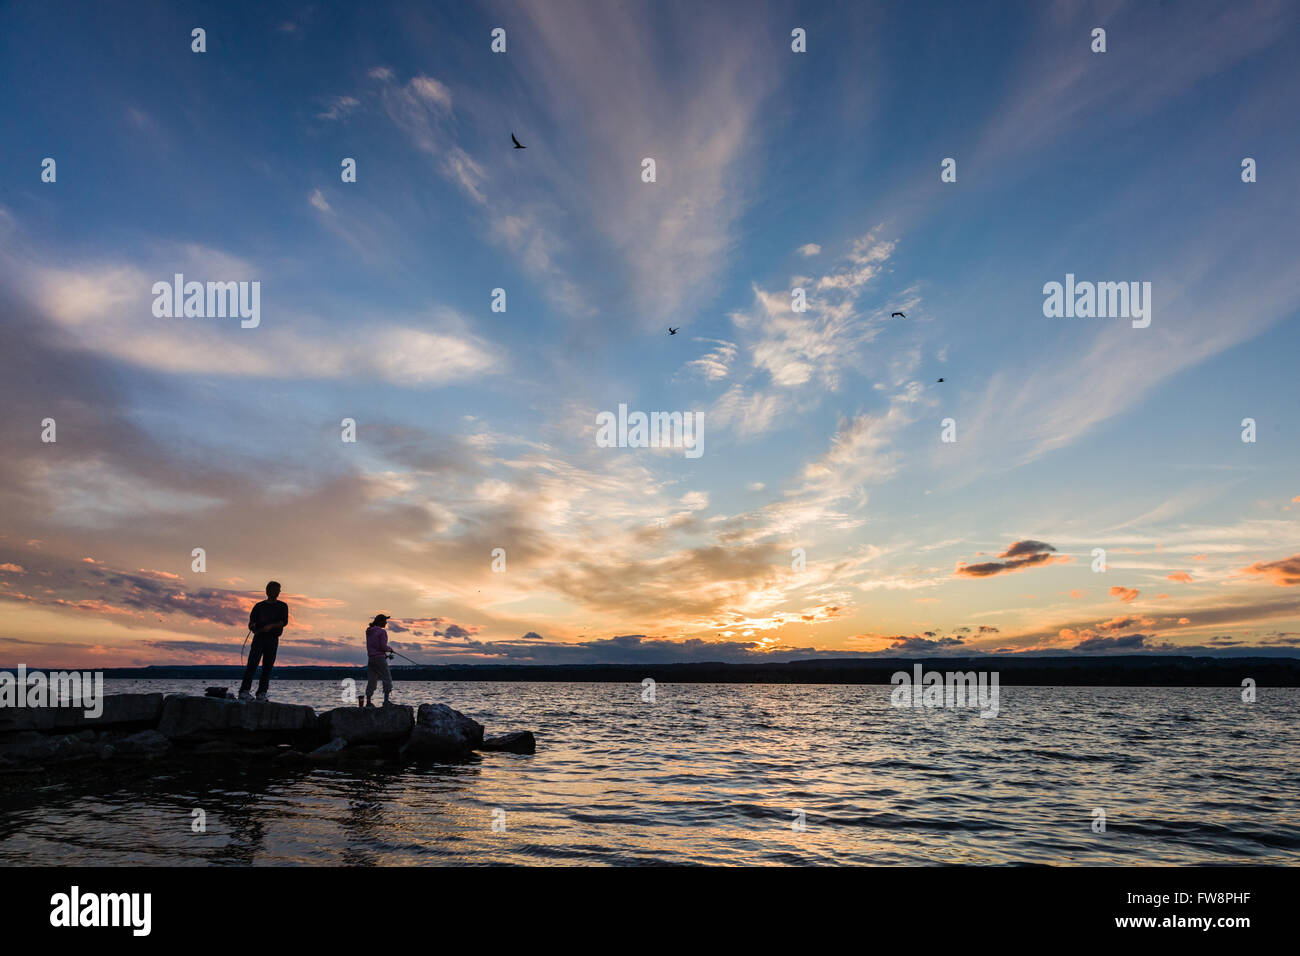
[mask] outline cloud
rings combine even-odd
[[[912,636],[910,637],[900,637],[893,640],[886,650],[892,652],[909,654],[914,653],[926,653],[949,649],[964,645],[964,639],[953,637],[943,637],[935,639],[923,637]]]
[[[1166,579],[1172,581],[1182,583],[1191,583],[1193,580],[1192,576],[1186,572],[1177,572],[1167,575]]]
[[[723,340],[702,339],[698,341],[710,342],[715,345],[713,349],[700,358],[688,361],[686,367],[698,372],[708,381],[717,381],[727,377],[730,367],[736,356],[737,344]]]
[[[807,243],[797,250],[799,254],[805,257],[811,257],[821,253],[821,246],[815,243]]]
[[[350,113],[360,105],[360,100],[351,96],[337,96],[328,100],[324,109],[316,115],[318,119],[329,120],[336,120],[342,118]]]
[[[1056,549],[1048,543],[1032,540],[1022,540],[1014,543],[997,557],[1004,560],[974,564],[959,563],[955,572],[957,576],[981,578],[1027,570],[1031,568],[1070,561],[1069,556],[1053,556]]]
[[[1147,639],[1147,635],[1137,634],[1131,634],[1126,636],[1116,637],[1094,637],[1081,641],[1071,649],[1080,653],[1116,651],[1134,651],[1143,649]]]
[[[314,189],[309,198],[309,202],[313,207],[322,212],[330,212],[331,208],[320,189]]]
[[[761,107],[780,82],[764,52],[766,28],[759,17],[736,19],[725,10],[707,5],[692,8],[621,6],[555,0],[551,3],[512,8],[529,40],[509,57],[533,97],[527,103],[534,127],[555,130],[557,142],[546,152],[529,156],[530,181],[543,180],[556,201],[534,213],[544,233],[556,233],[559,220],[580,217],[591,226],[583,241],[602,252],[602,268],[613,275],[647,328],[715,300],[718,277],[739,242],[738,223],[754,190],[762,151],[755,149],[756,128],[766,119]],[[656,183],[641,182],[642,163],[647,157],[656,161]],[[532,197],[503,183],[512,210]],[[721,30],[730,38],[724,45],[714,43]],[[513,98],[507,108],[522,108]]]
[[[733,427],[738,435],[748,437],[759,435],[767,431],[777,420],[782,404],[778,396],[768,393],[747,393],[742,384],[735,384],[719,398],[707,414],[708,420],[716,427]]]
[[[205,374],[243,378],[351,379],[370,374],[392,384],[427,388],[480,378],[502,370],[500,349],[474,334],[468,321],[456,311],[435,305],[419,316],[372,315],[333,327],[314,316],[291,315],[268,294],[261,298],[261,325],[244,330],[238,318],[158,318],[152,315],[153,283],[178,271],[199,281],[251,281],[266,273],[249,263],[202,246],[163,246],[151,268],[122,264],[95,264],[66,267],[36,267],[0,250],[0,274],[13,279],[22,270],[23,289],[33,307],[48,317],[60,345],[111,357],[124,363],[173,374]],[[313,206],[329,208],[318,191],[311,196]]]
[[[864,315],[859,303],[870,281],[882,273],[897,241],[881,239],[879,225],[853,241],[843,262],[820,277],[793,277],[786,289],[766,290],[754,286],[754,308],[732,314],[732,321],[743,336],[755,370],[766,372],[775,386],[792,389],[815,382],[826,390],[838,390],[844,369],[863,366],[862,348],[875,339],[883,327],[881,318]],[[805,289],[807,311],[794,312],[791,289]]]
[[[417,75],[400,85],[391,69],[378,68],[370,72],[370,77],[380,84],[379,95],[387,116],[407,136],[417,149],[436,160],[438,170],[445,178],[458,185],[476,204],[483,205],[487,200],[483,190],[485,174],[480,164],[457,142],[452,121],[452,96],[447,86],[436,79],[425,75]]]
[[[1241,573],[1260,576],[1279,586],[1291,586],[1300,585],[1300,553],[1271,562],[1257,562],[1243,569]]]
[[[1114,597],[1118,597],[1121,602],[1126,603],[1130,603],[1138,597],[1140,592],[1136,589],[1119,586],[1112,586],[1109,590],[1109,594]]]

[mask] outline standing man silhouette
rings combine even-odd
[[[251,610],[248,627],[253,633],[248,660],[238,696],[240,700],[252,700],[250,692],[253,676],[260,660],[262,667],[256,700],[266,701],[269,682],[278,649],[278,639],[288,622],[288,609],[286,604],[278,599],[282,585],[272,580],[265,587],[267,599],[256,604]]]

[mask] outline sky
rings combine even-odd
[[[1295,387],[1300,279],[1294,260],[1300,209],[1300,9],[1286,2],[1196,3],[546,3],[9,4],[0,9],[0,403],[0,664],[73,667],[237,663],[249,610],[269,578],[282,582],[292,620],[280,643],[279,664],[359,663],[369,619],[388,612],[394,647],[425,663],[559,663],[788,660],[823,656],[957,654],[1300,654],[1300,429]],[[1045,315],[1046,283],[1150,282],[1150,321]],[[700,453],[598,442],[598,415],[628,410],[702,415]],[[258,282],[259,318],[157,315],[155,282]]]

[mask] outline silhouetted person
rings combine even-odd
[[[253,677],[260,659],[262,667],[257,696],[258,700],[266,700],[268,687],[278,648],[278,639],[288,622],[288,609],[286,604],[278,599],[281,588],[279,582],[271,581],[266,586],[267,599],[256,604],[251,610],[248,627],[253,633],[248,660],[238,696],[242,700],[251,699],[250,690]]]
[[[373,707],[372,698],[377,683],[382,681],[384,690],[384,704],[389,706],[392,687],[391,673],[387,662],[391,657],[392,653],[388,643],[386,627],[389,616],[382,614],[377,614],[366,631],[366,639],[368,658],[368,680],[365,694],[366,706]]]

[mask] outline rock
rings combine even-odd
[[[350,745],[338,755],[341,759],[367,761],[382,761],[384,754],[383,748],[375,744],[364,744],[356,746]]]
[[[340,707],[321,714],[319,718],[331,738],[344,738],[350,745],[404,741],[408,737],[415,723],[414,708],[410,706],[394,705],[374,708]]]
[[[421,758],[434,758],[461,757],[478,748],[483,742],[483,726],[444,704],[425,704],[418,708],[415,726],[401,752],[403,756]]]
[[[212,740],[203,742],[192,748],[191,753],[204,756],[235,756],[245,753],[246,747],[238,741],[228,740]]]
[[[308,760],[316,762],[321,762],[337,760],[341,751],[347,747],[348,743],[346,739],[341,737],[336,737],[328,743],[317,748],[306,755]]]
[[[315,712],[310,706],[271,702],[243,701],[184,695],[171,695],[166,698],[157,730],[172,740],[196,741],[249,736],[267,737],[300,733],[313,727],[316,722]]]
[[[159,756],[170,750],[172,746],[171,741],[167,737],[155,730],[146,730],[128,736],[109,745],[111,755],[118,756],[139,757],[150,758]]]
[[[205,689],[205,696],[221,699],[226,699],[231,697],[228,687],[209,687]]]
[[[256,743],[260,738],[241,738],[234,739],[221,739],[206,741],[195,746],[188,752],[194,755],[205,757],[227,758],[240,761],[270,759],[279,754],[279,746]]]
[[[94,729],[134,726],[142,728],[156,725],[163,708],[164,695],[160,693],[144,694],[124,694],[104,695],[101,700],[102,711],[98,717],[86,717],[85,707],[63,707],[23,708],[7,707],[0,711],[0,732],[29,731],[51,731],[89,728]]]
[[[308,760],[308,755],[292,747],[284,747],[279,749],[272,759],[273,764],[291,766],[301,764]]]
[[[536,749],[535,737],[531,731],[518,731],[485,738],[478,749],[485,751],[497,751],[524,754],[534,754]]]
[[[15,764],[41,763],[46,764],[62,763],[98,757],[97,745],[78,739],[73,735],[44,734],[33,731],[22,731],[7,735],[0,743],[0,757]]]

